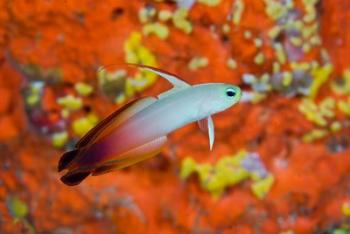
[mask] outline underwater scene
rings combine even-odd
[[[0,0],[0,234],[21,234],[156,234],[350,234],[350,0],[344,0],[91,0]]]

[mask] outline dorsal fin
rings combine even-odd
[[[156,68],[150,66],[133,64],[129,64],[129,65],[136,66],[149,71],[153,72],[169,81],[174,87],[184,87],[182,88],[190,87],[191,85],[182,80],[177,76],[173,74],[160,69]]]
[[[75,147],[80,148],[97,141],[107,135],[112,131],[119,125],[127,119],[148,106],[157,100],[156,98],[152,97],[147,97],[143,98],[134,100],[123,106],[111,114],[99,123],[93,128],[82,138],[78,141]]]
[[[162,98],[179,91],[187,88],[191,86],[191,85],[182,80],[177,76],[163,70],[148,66],[145,65],[129,64],[130,65],[139,67],[146,70],[154,73],[162,77],[172,84],[173,86],[173,88],[169,90],[158,95],[158,98]]]

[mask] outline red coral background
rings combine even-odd
[[[153,4],[160,9],[175,9],[175,3],[167,2],[111,0],[100,1],[18,0],[11,1],[1,0],[0,5],[0,184],[0,233],[26,233],[31,232],[23,222],[14,223],[5,201],[9,197],[17,197],[29,207],[27,218],[37,233],[280,233],[290,231],[297,233],[326,233],[329,228],[340,225],[346,221],[341,209],[343,203],[350,200],[350,153],[348,149],[334,154],[327,147],[327,139],[306,144],[299,141],[305,129],[311,129],[310,124],[297,109],[298,98],[287,98],[274,92],[260,104],[242,103],[215,117],[217,136],[214,151],[208,152],[207,137],[198,131],[194,124],[177,131],[172,135],[168,146],[161,155],[126,169],[101,176],[89,178],[79,186],[69,187],[61,183],[56,168],[62,150],[55,149],[47,136],[37,132],[29,120],[23,97],[24,75],[11,62],[9,56],[20,64],[36,64],[45,69],[54,67],[62,70],[64,83],[71,84],[82,81],[96,86],[96,69],[99,64],[109,64],[124,60],[123,44],[131,32],[141,30],[138,15],[139,9],[147,4]],[[257,48],[244,40],[242,32],[245,28],[259,34],[272,25],[266,17],[262,1],[245,1],[245,11],[239,30],[232,31],[228,40],[211,36],[210,24],[219,25],[224,23],[233,1],[224,1],[218,7],[211,7],[195,4],[190,13],[191,22],[195,25],[191,37],[176,29],[171,29],[171,36],[165,42],[154,36],[144,37],[141,42],[156,55],[160,67],[177,74],[190,83],[224,81],[242,85],[241,77],[244,72],[262,73],[267,66],[258,66],[252,62]],[[234,153],[242,148],[259,152],[267,168],[275,177],[275,182],[265,199],[260,200],[252,195],[247,184],[242,183],[227,190],[219,199],[215,199],[200,187],[196,179],[186,182],[179,179],[179,170],[182,158],[189,155],[201,162],[213,162],[222,155]],[[350,67],[350,62],[347,58],[350,51],[350,1],[341,0],[322,0],[320,10],[321,36],[337,74]],[[57,117],[56,97],[63,91],[59,88],[48,88],[44,94],[44,109],[48,114],[48,123]],[[101,118],[117,107],[101,95],[96,95],[87,100]],[[211,64],[193,72],[187,68],[188,61],[197,54],[209,58]],[[141,95],[155,95],[169,87],[164,81],[159,81]],[[240,65],[236,70],[227,69],[226,62],[232,55]],[[328,95],[327,90],[321,90],[320,95]],[[345,130],[340,133],[348,137],[349,131]],[[279,165],[287,162],[286,166]]]

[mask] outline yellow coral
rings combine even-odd
[[[224,191],[226,187],[235,185],[247,179],[252,178],[254,172],[250,172],[243,168],[241,164],[247,155],[247,151],[241,150],[237,154],[233,155],[223,156],[216,164],[212,165],[208,163],[201,164],[197,164],[192,158],[188,157],[184,159],[181,166],[180,175],[181,178],[184,179],[188,178],[191,174],[196,173],[198,174],[199,180],[202,188],[207,190],[212,194],[214,198],[218,198]],[[258,197],[261,198],[267,193],[273,182],[273,178],[271,174],[268,178],[259,178],[253,183],[252,188],[253,193]]]
[[[157,65],[155,56],[152,54],[150,50],[145,47],[141,44],[141,38],[142,38],[141,34],[137,32],[133,32],[129,37],[124,44],[124,49],[126,56],[126,62],[129,63],[139,64],[143,64],[155,67]],[[154,73],[147,71],[138,71],[135,76],[127,80],[125,94],[128,97],[133,95],[137,91],[141,91],[153,84],[156,80],[156,76]]]
[[[30,94],[26,99],[26,103],[30,106],[34,106],[40,102],[40,95],[38,94]]]
[[[86,96],[90,95],[93,91],[93,87],[91,85],[81,82],[77,82],[79,83],[76,83],[74,87],[77,92],[82,96]]]
[[[226,23],[222,25],[222,32],[226,34],[228,34],[231,30],[231,28],[229,24]]]
[[[8,197],[6,200],[6,204],[9,211],[14,220],[14,222],[18,222],[20,220],[24,218],[28,215],[29,211],[29,209],[27,205],[21,200],[15,197]]]
[[[208,58],[204,57],[195,57],[193,58],[192,58],[188,65],[188,68],[191,70],[196,70],[202,67],[208,66],[209,62]]]
[[[330,130],[333,132],[339,132],[337,131],[341,130],[342,126],[340,122],[336,121],[332,123],[330,127]]]
[[[304,99],[300,104],[299,107],[299,111],[303,113],[308,120],[320,126],[325,126],[327,125],[327,121],[326,120],[319,112],[318,107],[312,100],[308,99]]]
[[[255,46],[258,47],[262,47],[263,43],[263,40],[260,38],[255,38],[254,41]]]
[[[63,132],[54,133],[52,136],[52,145],[57,148],[61,148],[65,145],[68,140],[68,133],[65,131]]]
[[[311,68],[311,64],[307,62],[291,62],[291,64],[290,64],[292,69],[295,70],[300,70],[305,71],[310,69]]]
[[[260,199],[264,198],[268,192],[271,188],[274,182],[274,176],[270,174],[270,175],[263,179],[257,181],[252,184],[251,189],[254,195]]]
[[[156,66],[156,61],[155,57],[146,47],[142,46],[141,42],[141,38],[142,38],[141,34],[137,32],[133,32],[129,37],[124,44],[124,49],[126,56],[126,62],[129,63],[140,64],[144,64],[152,66]]]
[[[338,109],[342,112],[348,116],[350,116],[350,102],[347,102],[342,100],[338,102],[337,105]]]
[[[187,19],[188,13],[188,9],[184,8],[178,8],[174,13],[172,19],[172,21],[175,27],[183,31],[188,34],[192,32],[192,25]]]
[[[73,131],[76,135],[81,137],[81,136],[85,135],[88,131],[96,125],[98,121],[98,119],[95,115],[91,114],[87,115],[89,116],[83,117],[82,117],[73,121],[72,126]]]
[[[76,110],[79,110],[82,106],[83,103],[81,98],[76,97],[72,95],[68,95],[57,99],[57,103],[59,104],[68,110],[72,111]]]
[[[222,0],[198,0],[198,2],[212,7],[212,6],[216,6],[220,4]]]
[[[155,16],[156,12],[154,8],[150,8],[144,7],[139,10],[139,19],[141,23],[146,23],[150,21],[153,16]]]
[[[268,32],[268,34],[269,38],[274,39],[280,34],[283,29],[284,28],[278,25],[275,25],[275,26],[271,28]]]
[[[310,133],[305,134],[302,138],[303,141],[307,143],[312,142],[312,141],[320,139],[324,137],[328,134],[328,131],[324,129],[314,129],[309,132]]]
[[[245,7],[244,2],[243,0],[236,0],[233,5],[232,16],[233,14],[232,20],[235,25],[237,25],[239,24]]]
[[[260,65],[262,65],[264,62],[265,57],[263,53],[261,52],[260,52],[255,56],[254,60],[255,64]]]
[[[264,100],[265,98],[266,100],[267,95],[266,93],[254,92],[252,92],[252,96],[251,101],[253,104],[256,104]]]
[[[286,57],[283,47],[281,43],[276,43],[275,42],[274,47],[276,54],[277,59],[280,64],[282,64],[286,63],[287,58]]]
[[[327,122],[326,118],[333,118],[335,115],[334,111],[335,105],[335,100],[331,98],[326,98],[321,102],[319,106],[318,106],[310,99],[305,99],[300,103],[299,107],[299,111],[303,113],[308,120],[318,125],[319,126],[323,127],[327,126]]]
[[[331,83],[331,87],[334,92],[340,95],[343,95],[350,94],[350,70],[345,70],[343,73],[342,79]]]
[[[312,69],[311,74],[313,78],[312,84],[311,84],[310,88],[310,92],[309,96],[312,98],[315,98],[317,94],[318,91],[321,87],[328,79],[333,70],[333,65],[331,64],[326,64],[326,65],[319,67],[321,66],[318,66]]]
[[[266,4],[265,11],[266,13],[271,19],[276,20],[283,16],[284,15],[288,12],[288,8],[281,3],[273,0],[265,0],[265,6]]]
[[[295,46],[301,46],[303,42],[301,38],[299,37],[294,36],[290,38],[291,43]]]
[[[283,86],[287,87],[287,86],[291,85],[291,84],[293,80],[293,76],[291,72],[284,72],[283,75],[282,82]]]
[[[40,103],[41,97],[41,93],[43,86],[39,83],[35,83],[37,84],[32,84],[30,87],[30,92],[26,98],[26,103],[30,106],[34,106]]]
[[[170,20],[172,16],[172,12],[168,10],[161,10],[158,15],[158,19],[161,21],[166,21]]]
[[[345,202],[345,204],[344,202],[341,209],[344,216],[349,217],[350,217],[350,204],[349,202]]]
[[[233,58],[229,58],[227,61],[227,65],[230,69],[234,69],[237,68],[237,63]]]
[[[180,174],[180,178],[185,179],[189,177],[196,169],[196,163],[192,158],[188,157],[186,157],[182,162]]]
[[[163,40],[169,37],[169,31],[168,27],[163,24],[159,23],[149,23],[144,25],[142,30],[144,35],[148,36],[149,35],[153,34],[157,36],[158,37]]]

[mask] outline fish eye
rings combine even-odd
[[[226,94],[228,97],[232,97],[236,96],[236,92],[233,88],[230,88],[226,89]]]

